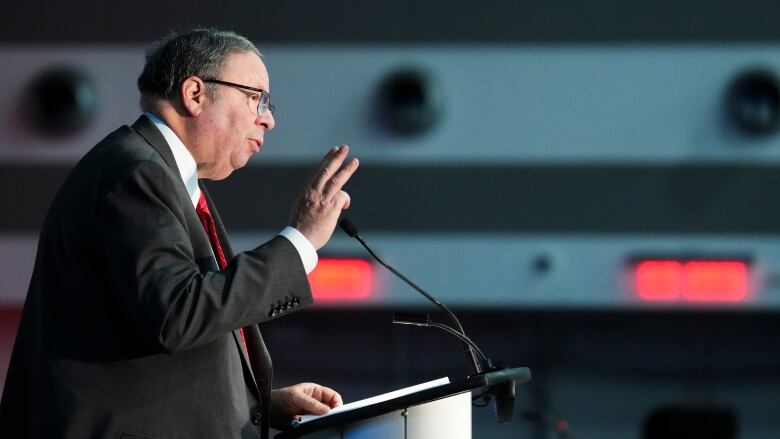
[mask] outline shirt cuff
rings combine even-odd
[[[306,237],[296,229],[288,226],[278,234],[284,237],[291,242],[298,252],[301,258],[305,270],[307,274],[312,273],[318,262],[318,256],[315,249]]]

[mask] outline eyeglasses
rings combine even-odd
[[[258,116],[262,116],[265,112],[267,110],[273,115],[275,111],[275,106],[270,103],[270,93],[262,89],[243,85],[226,81],[224,81],[212,78],[203,79],[203,82],[208,83],[214,83],[255,92],[260,94],[253,94],[249,96],[250,109],[255,110]],[[254,107],[254,103],[256,100],[256,109]]]

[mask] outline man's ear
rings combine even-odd
[[[203,110],[203,105],[206,99],[206,85],[198,76],[190,76],[183,81],[180,88],[181,104],[190,116],[199,116]]]

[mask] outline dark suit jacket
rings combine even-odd
[[[11,438],[209,438],[255,438],[267,436],[268,400],[271,384],[271,363],[257,324],[313,302],[300,255],[286,238],[278,237],[250,251],[232,256],[224,228],[208,199],[229,264],[221,273],[212,255],[211,248],[164,137],[145,116],[131,127],[125,126],[110,134],[87,154],[69,175],[53,202],[40,235],[36,261],[0,405],[0,436]],[[243,348],[237,329],[244,326],[249,353]]]

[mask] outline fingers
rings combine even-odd
[[[321,162],[319,169],[315,174],[311,183],[312,187],[319,192],[321,192],[328,181],[334,176],[341,166],[349,151],[349,147],[346,145],[342,145],[331,148]]]
[[[347,182],[357,169],[359,165],[358,159],[354,158],[349,161],[330,178],[324,184],[323,191],[322,191],[324,199],[329,200],[337,194]]]
[[[302,412],[316,415],[320,415],[328,413],[330,409],[330,407],[317,400],[314,398],[303,393],[296,393],[294,405]]]
[[[318,170],[314,173],[294,204],[290,219],[290,225],[303,234],[316,249],[321,248],[330,239],[341,211],[348,208],[351,203],[350,197],[342,189],[357,169],[359,165],[358,160],[354,158],[345,162],[349,150],[349,146],[344,145],[339,147],[334,147],[325,155]]]
[[[320,415],[328,413],[330,409],[343,405],[341,396],[334,390],[315,383],[300,383],[292,386],[272,391],[271,397],[272,413],[285,418],[305,414],[309,414]]]
[[[321,401],[333,408],[339,407],[339,406],[343,405],[343,401],[339,393],[338,393],[332,389],[323,386],[322,391],[322,396]]]
[[[337,407],[344,404],[339,393],[332,389],[321,385],[312,383],[313,386],[311,396],[332,408]]]
[[[321,385],[312,383],[311,393],[310,394],[312,398],[322,403],[330,408],[334,408],[343,405],[342,399],[339,393],[332,389]]]

